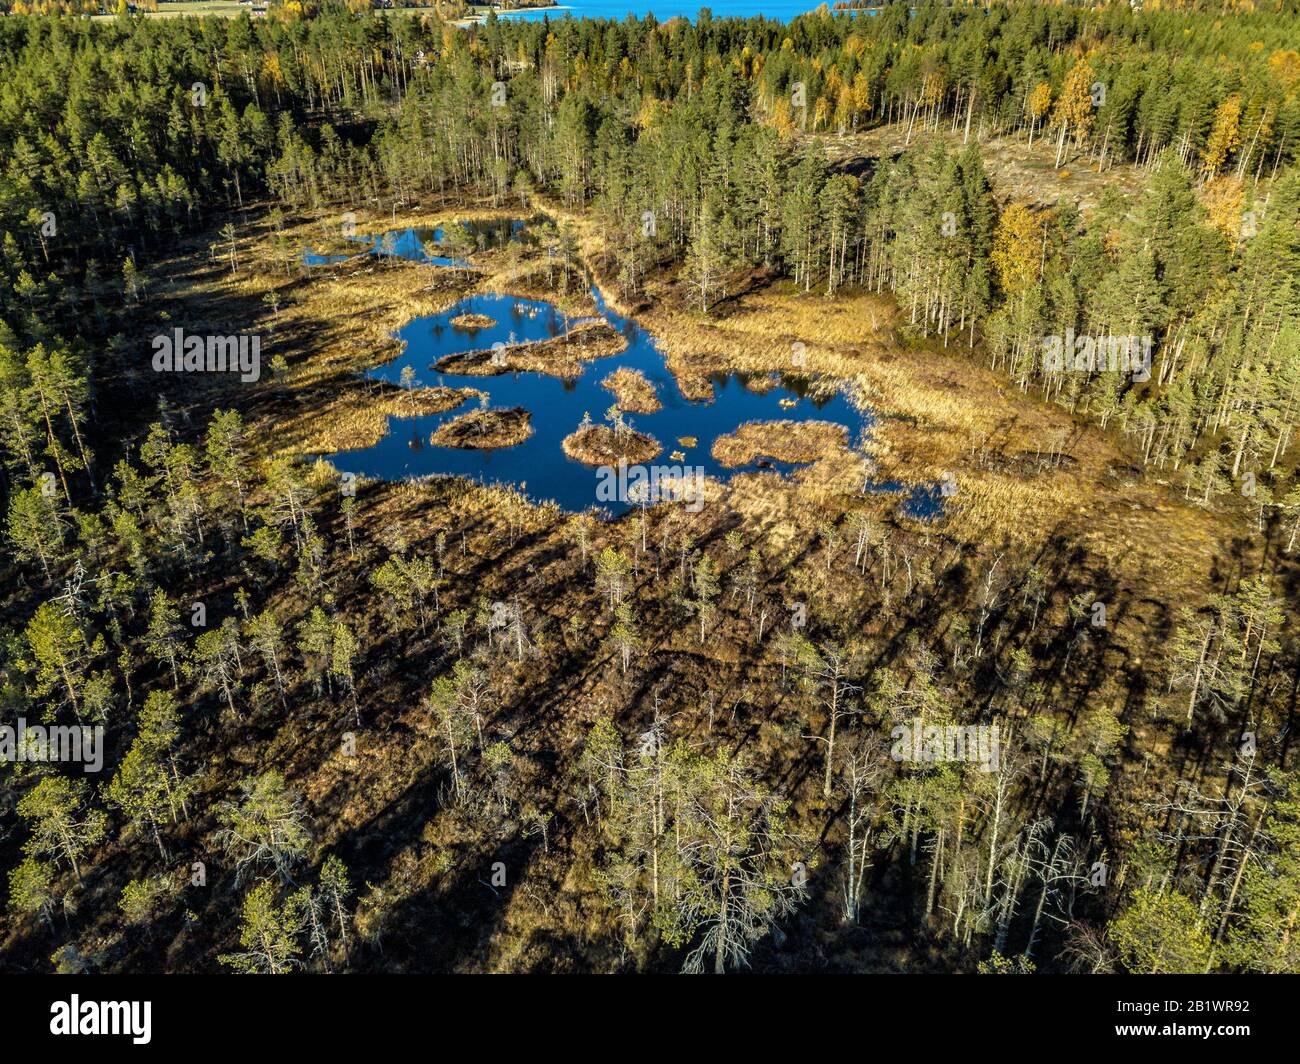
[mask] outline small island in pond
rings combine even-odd
[[[625,426],[617,429],[606,425],[584,424],[562,441],[562,447],[565,454],[575,460],[592,466],[615,465],[621,460],[630,464],[649,462],[662,452],[662,446],[654,437]]]
[[[520,406],[510,409],[477,410],[456,417],[440,426],[431,434],[430,443],[437,446],[471,449],[492,449],[513,446],[523,442],[532,435],[530,412]]]
[[[747,423],[715,440],[711,452],[715,460],[729,468],[750,464],[764,457],[786,463],[808,463],[832,454],[847,444],[847,431],[843,425],[822,421],[773,421]]]
[[[451,319],[449,324],[454,328],[464,331],[477,331],[495,326],[498,323],[494,319],[487,315],[475,313],[464,313]]]
[[[609,374],[602,382],[602,386],[613,394],[620,408],[628,413],[651,414],[662,409],[655,387],[642,371],[626,367],[622,367]]]
[[[627,341],[602,318],[574,326],[566,334],[543,340],[520,343],[449,355],[438,360],[432,367],[438,373],[471,376],[493,376],[511,372],[537,372],[568,379],[581,376],[585,362],[617,354],[626,348]],[[486,316],[466,314],[460,318],[480,318]],[[452,321],[453,326],[459,322],[459,318]]]

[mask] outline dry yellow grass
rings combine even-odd
[[[662,452],[662,446],[653,436],[631,429],[625,429],[616,436],[614,429],[606,425],[593,424],[578,429],[562,441],[562,448],[567,456],[582,463],[594,466],[616,465],[621,460],[631,464],[649,462]]]
[[[466,331],[472,332],[495,326],[496,320],[487,315],[474,313],[463,313],[450,319],[449,324],[454,328]]]
[[[476,376],[490,376],[512,371],[531,371],[569,379],[582,375],[586,362],[615,355],[626,348],[626,340],[605,321],[595,320],[576,325],[565,335],[541,341],[527,342],[509,346],[499,351],[487,349],[446,356],[435,364],[439,372]]]
[[[489,291],[550,300],[572,318],[594,315],[595,303],[573,274],[534,259],[522,262],[517,244],[473,254],[474,271],[455,270],[402,260],[359,255],[345,262],[309,267],[284,262],[283,249],[309,249],[322,254],[359,252],[359,244],[344,237],[347,230],[368,236],[406,227],[431,228],[469,220],[497,220],[520,217],[519,209],[459,205],[442,208],[414,207],[406,212],[327,212],[313,218],[286,222],[278,234],[267,222],[238,231],[234,249],[236,269],[230,269],[230,249],[222,240],[212,246],[209,261],[202,261],[193,244],[157,274],[165,279],[151,295],[160,305],[177,307],[172,320],[195,332],[261,332],[263,360],[282,356],[288,365],[277,381],[285,399],[252,407],[248,415],[251,438],[269,449],[315,454],[372,446],[384,436],[390,416],[443,412],[480,393],[473,389],[417,388],[412,392],[363,380],[360,372],[392,360],[401,352],[395,333],[414,318],[443,312],[472,292]],[[621,350],[625,343],[590,324],[579,326],[555,368],[571,374],[580,371],[581,361]],[[520,369],[540,369],[545,349],[521,357]],[[549,291],[545,284],[548,271],[561,290]]]
[[[662,409],[655,387],[641,371],[623,366],[610,374],[601,382],[603,387],[611,392],[622,410],[629,413],[650,414]]]
[[[477,410],[456,417],[439,426],[431,435],[429,443],[438,446],[473,449],[492,449],[513,446],[523,442],[532,435],[530,412],[521,408]]]
[[[282,447],[305,454],[321,454],[371,447],[387,433],[389,418],[444,413],[481,394],[470,389],[453,389],[441,387],[418,388],[407,391],[391,386],[360,398],[348,392],[327,394],[314,401],[310,415],[287,419],[283,429],[276,429]]]
[[[742,424],[734,432],[717,437],[712,448],[712,456],[723,466],[729,468],[749,464],[763,457],[793,463],[806,463],[830,456],[844,448],[848,441],[848,433],[844,426],[835,423],[819,421],[796,422],[790,421],[765,421]]]

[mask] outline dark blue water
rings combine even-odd
[[[591,290],[599,311],[628,342],[625,351],[585,363],[581,376],[568,381],[537,372],[510,372],[492,377],[439,372],[434,365],[449,355],[562,336],[575,322],[551,303],[491,293],[468,296],[439,314],[414,319],[396,333],[404,348],[397,358],[366,373],[369,378],[400,384],[403,370],[410,366],[419,385],[475,388],[488,394],[485,402],[472,399],[443,414],[388,418],[387,434],[373,446],[326,456],[338,470],[390,480],[439,474],[513,484],[535,499],[551,499],[572,513],[595,506],[613,515],[627,511],[630,503],[597,500],[598,470],[565,456],[560,442],[579,427],[586,413],[599,424],[616,400],[600,382],[620,366],[638,370],[655,386],[662,409],[654,413],[625,416],[633,428],[652,434],[664,449],[650,464],[694,466],[723,482],[738,472],[765,469],[787,474],[798,465],[767,460],[731,469],[720,466],[710,454],[714,440],[749,421],[822,420],[845,426],[849,445],[856,444],[875,419],[853,405],[843,390],[812,389],[810,380],[791,375],[722,373],[712,376],[713,401],[694,401],[684,397],[652,336],[635,322],[611,310],[594,284]],[[428,443],[439,424],[479,407],[491,408],[523,407],[531,413],[532,435],[520,445],[494,450],[447,448]],[[929,518],[940,512],[937,489],[914,488],[901,508],[912,517]],[[464,329],[450,323],[463,314],[483,314],[495,322],[485,329]],[[907,491],[901,484],[871,481],[864,487],[872,491]],[[418,250],[409,230],[387,245]],[[366,253],[376,253],[383,239],[371,239]],[[678,442],[680,437],[696,437],[693,447]]]

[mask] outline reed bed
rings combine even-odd
[[[375,389],[360,385],[351,391],[313,395],[307,412],[292,411],[277,420],[274,441],[279,449],[306,454],[320,454],[372,447],[387,433],[390,418],[440,414],[456,408],[466,401],[483,394],[475,390],[438,387],[404,390],[390,385]]]
[[[712,455],[723,467],[730,468],[751,464],[764,458],[793,463],[809,463],[830,455],[844,448],[848,441],[848,433],[845,427],[835,423],[820,421],[799,422],[780,420],[776,421],[755,421],[742,424],[734,432],[717,437],[712,448]]]
[[[485,314],[471,313],[463,313],[450,319],[449,323],[453,328],[465,331],[476,331],[492,327],[497,324],[496,320]]]

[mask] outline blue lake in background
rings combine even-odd
[[[395,334],[404,346],[398,357],[367,372],[368,378],[400,385],[403,369],[410,368],[421,386],[471,387],[487,394],[486,402],[473,398],[443,414],[389,417],[386,435],[374,446],[324,456],[339,470],[389,480],[436,475],[458,475],[488,483],[511,483],[535,499],[551,499],[572,513],[596,507],[614,516],[631,508],[629,503],[597,500],[598,470],[565,456],[560,442],[579,427],[586,413],[598,424],[616,399],[600,382],[619,367],[639,370],[655,387],[662,409],[654,413],[626,415],[632,427],[655,436],[664,450],[649,464],[694,466],[722,482],[739,472],[769,469],[776,476],[799,466],[770,460],[729,469],[716,462],[710,453],[715,440],[749,421],[830,421],[846,427],[848,445],[856,445],[875,418],[854,406],[842,388],[818,388],[808,379],[790,375],[725,373],[712,375],[713,401],[686,399],[651,335],[634,321],[612,311],[595,285],[590,289],[599,313],[626,339],[627,347],[618,354],[585,362],[580,376],[571,380],[522,370],[489,376],[442,373],[433,366],[446,356],[559,337],[581,320],[570,318],[550,302],[492,293],[470,295],[440,313],[414,319]],[[532,435],[519,445],[491,450],[432,446],[430,436],[440,424],[480,407],[498,409],[522,407],[530,411]],[[362,254],[389,254],[436,264],[454,264],[426,251],[445,237],[440,230],[405,230],[365,239]],[[912,489],[892,482],[872,481],[866,490],[907,493],[902,512],[927,519],[942,511],[938,489],[923,485]],[[484,328],[464,328],[451,322],[465,314],[485,315],[494,323]],[[351,257],[306,254],[306,263],[320,265]],[[502,229],[503,239],[523,239],[524,222]],[[680,437],[696,437],[695,446],[681,445]]]

